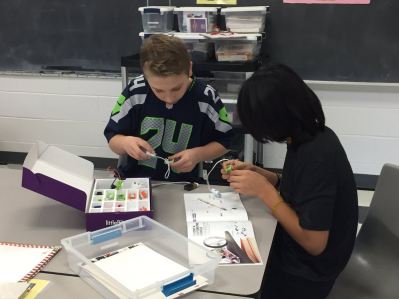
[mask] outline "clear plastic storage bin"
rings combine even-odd
[[[214,56],[214,41],[210,40],[199,34],[191,33],[178,33],[174,32],[167,35],[174,36],[181,39],[185,45],[190,56],[193,62],[203,62],[208,60]],[[151,35],[140,31],[139,35],[142,40],[147,37]]]
[[[246,77],[246,73],[244,72],[222,72],[217,71],[213,72],[214,76],[215,77],[211,79],[212,84],[211,84],[219,93],[232,94],[237,95],[243,82],[245,81]]]
[[[236,98],[240,88],[242,84],[246,78],[246,72],[231,72],[213,71],[214,77],[208,77],[200,78],[206,81],[213,87],[216,89],[223,99],[225,95],[231,98]]]
[[[221,14],[225,16],[226,27],[229,31],[233,32],[242,33],[256,33],[263,32],[265,25],[266,13],[268,9],[268,6],[249,6],[245,7],[237,7],[221,8]]]
[[[145,298],[163,294],[167,296],[166,290],[170,293],[188,291],[182,286],[188,286],[186,277],[192,277],[197,283],[206,281],[206,285],[213,283],[215,271],[220,259],[217,255],[169,228],[145,216],[141,216],[98,231],[84,233],[60,240],[66,251],[69,265],[71,269],[106,298]],[[144,259],[138,261],[136,267],[126,266],[128,270],[115,267],[115,257],[123,262],[121,253],[132,253],[125,252],[138,245],[142,246],[162,257],[163,262],[165,258],[168,262],[154,265],[154,259]],[[127,278],[130,283],[124,283],[122,279],[115,279],[110,270],[104,270],[104,261],[109,266],[109,257],[113,258],[114,272],[129,274],[123,271],[133,271]],[[135,275],[139,275],[140,280],[148,280],[144,287],[135,289],[131,284]],[[178,265],[178,271],[173,271],[173,275],[169,274],[171,267],[165,265]],[[160,272],[167,272],[166,277],[155,279],[153,273],[158,277]],[[130,261],[138,257],[134,251],[133,255],[129,255]],[[126,255],[122,256],[126,259]]]
[[[228,39],[215,39],[215,49],[216,59],[219,61],[251,61],[256,59],[259,54],[262,38],[261,34],[247,34],[246,36],[239,39],[234,38]]]
[[[211,32],[216,30],[217,22],[217,7],[181,7],[173,9],[178,17],[178,24],[180,32],[187,32],[200,33]]]
[[[209,60],[214,54],[214,43],[208,39],[201,35],[193,33],[175,33],[174,36],[180,38],[184,43],[193,62],[201,62]]]
[[[144,32],[168,32],[173,30],[173,7],[167,6],[148,6],[146,7],[139,7],[139,11],[141,12],[142,19],[142,23]]]
[[[237,126],[241,125],[237,112],[237,103],[236,99],[222,99],[222,103],[223,102],[225,106],[229,117],[229,121],[235,126]]]

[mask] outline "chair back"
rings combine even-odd
[[[337,280],[328,298],[349,298],[353,299],[360,298],[364,299],[373,298],[395,299],[399,298],[399,166],[391,164],[385,164],[382,168],[367,216],[356,239],[354,250],[346,267]]]
[[[398,238],[399,238],[399,166],[391,164],[385,164],[382,169],[377,184],[366,219],[360,231],[357,239],[362,242],[367,238],[368,232],[372,230],[371,226],[376,223],[383,229],[387,230]]]

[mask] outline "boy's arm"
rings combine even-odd
[[[213,160],[227,153],[228,151],[223,145],[216,141],[212,141],[206,145],[194,148],[192,149],[198,152],[198,162],[204,161],[208,161]]]
[[[206,115],[202,126],[201,135],[201,143],[206,145],[198,147],[198,148],[203,150],[203,155],[200,161],[213,160],[228,152],[228,150],[231,146],[234,134],[232,125],[231,124],[228,113],[220,97],[215,89],[209,85],[207,85],[203,93],[203,97],[200,102],[200,111]]]
[[[146,97],[146,90],[143,76],[139,76],[130,81],[129,83],[118,98],[112,110],[110,118],[104,132],[104,134],[109,144],[110,149],[118,155],[122,155],[126,154],[138,160],[148,159],[150,157],[146,153],[147,151],[153,154],[154,151],[147,141],[135,136],[135,132],[137,131],[137,122],[131,119],[135,118],[134,109],[144,103],[143,99]]]
[[[121,155],[127,154],[137,160],[145,160],[150,157],[145,152],[153,153],[154,151],[148,142],[138,137],[130,136],[126,136],[118,134],[114,136],[110,139],[109,144],[110,149],[116,153],[116,154]]]

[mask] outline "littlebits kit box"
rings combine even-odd
[[[94,179],[94,167],[93,163],[54,146],[50,146],[39,141],[30,150],[23,164],[22,186],[75,208],[85,213],[87,231],[94,231],[135,217],[144,215],[152,218],[153,214],[152,205],[151,183],[149,178],[130,178],[120,181],[114,178],[104,179]]]

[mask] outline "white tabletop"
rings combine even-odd
[[[0,240],[5,241],[52,245],[60,245],[60,239],[85,232],[85,220],[84,213],[46,197],[21,187],[21,167],[0,166],[0,188],[1,192],[0,199],[2,203],[1,218]],[[276,221],[267,208],[258,198],[241,198],[253,225],[257,242],[263,261],[263,265],[240,265],[220,266],[216,269],[215,282],[203,290],[243,295],[247,295],[255,293],[259,290],[276,225]],[[187,236],[183,192],[183,185],[164,185],[153,188],[153,197],[154,219],[159,222]],[[61,250],[43,270],[52,272],[65,273],[73,273],[67,265],[66,252]],[[106,172],[96,171],[96,177],[105,177],[110,175]],[[206,186],[202,186],[192,192],[207,192]],[[231,190],[227,186],[218,187],[222,192]],[[60,276],[52,275],[50,280],[60,280]],[[76,280],[85,285],[79,278],[67,277]],[[80,298],[72,295],[68,298]]]

